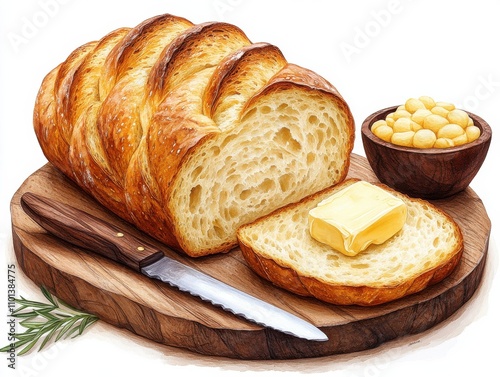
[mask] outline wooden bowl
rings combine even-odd
[[[397,105],[376,112],[369,116],[362,124],[362,140],[366,155],[371,167],[381,182],[397,190],[410,196],[428,199],[438,199],[451,196],[467,188],[479,170],[487,154],[491,140],[492,132],[490,126],[481,118],[474,114],[467,112],[475,124],[481,131],[480,137],[473,142],[459,146],[442,149],[436,148],[423,149],[399,146],[384,141],[373,134],[371,130],[372,124],[378,120],[383,119],[390,113],[396,111]]]

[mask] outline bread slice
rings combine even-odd
[[[311,296],[333,304],[370,306],[388,302],[419,291],[442,280],[451,273],[459,261],[463,251],[463,238],[459,227],[451,217],[427,201],[411,198],[380,184],[379,185],[405,201],[408,210],[407,221],[399,233],[381,245],[372,245],[355,257],[347,256],[317,241],[310,236],[308,226],[308,212],[322,200],[358,180],[349,179],[339,184],[312,195],[297,203],[291,204],[238,229],[237,235],[243,255],[248,264],[257,274],[278,286],[300,295]]]
[[[150,18],[135,27],[118,29],[99,40],[80,47],[46,76],[39,91],[34,111],[34,128],[41,147],[48,160],[108,209],[172,248],[194,257],[229,251],[237,246],[236,231],[238,227],[283,206],[343,180],[347,174],[354,138],[354,120],[347,104],[334,86],[314,72],[289,63],[278,48],[267,43],[252,43],[240,28],[227,23],[213,22],[194,24],[181,17],[166,14]]]

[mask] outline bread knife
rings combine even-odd
[[[94,252],[143,274],[150,278],[154,278],[200,298],[236,315],[263,326],[291,335],[313,341],[325,341],[329,338],[319,329],[310,323],[288,312],[233,287],[165,255],[153,245],[130,234],[112,224],[71,206],[27,191],[21,198],[21,206],[28,215],[43,228],[53,235],[80,248]]]

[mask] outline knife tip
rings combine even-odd
[[[318,328],[314,326],[309,328],[304,332],[297,332],[295,333],[291,332],[287,332],[291,335],[311,341],[315,341],[324,342],[329,340],[328,336],[322,331]]]

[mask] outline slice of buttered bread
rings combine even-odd
[[[404,201],[407,206],[407,217],[406,222],[398,233],[381,245],[372,245],[354,257],[345,255],[312,238],[309,232],[308,221],[308,212],[321,201],[358,180],[350,179],[326,189],[295,203],[282,208],[249,224],[240,227],[237,233],[241,250],[248,264],[256,273],[280,287],[300,295],[312,296],[324,301],[340,305],[360,305],[367,306],[385,303],[419,291],[442,280],[451,273],[458,263],[463,252],[463,238],[459,227],[451,217],[427,201],[411,198],[382,185],[378,185]]]

